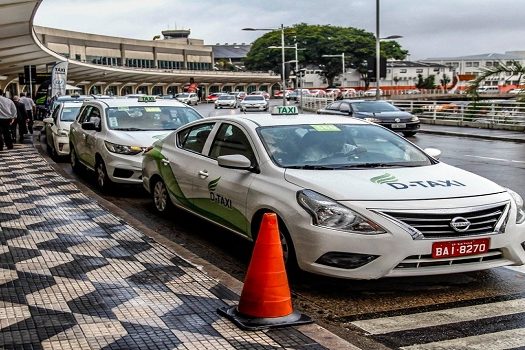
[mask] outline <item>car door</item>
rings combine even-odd
[[[193,182],[198,175],[200,170],[205,162],[207,157],[202,153],[208,137],[216,123],[203,123],[188,127],[176,133],[176,139],[169,143],[164,143],[162,147],[162,153],[165,157],[160,163],[160,172],[175,202],[190,209],[198,212],[194,206],[191,199],[194,197],[193,188]],[[168,166],[171,168],[171,174],[165,171]]]
[[[249,226],[249,220],[246,216],[247,195],[252,182],[257,175],[255,171],[225,168],[218,165],[217,157],[227,155],[240,154],[246,156],[252,163],[253,168],[257,169],[257,158],[250,138],[240,125],[224,122],[219,126],[209,147],[208,157],[199,163],[198,174],[194,177],[193,188],[194,197],[193,202],[196,208],[207,217],[218,223],[243,234],[247,234]]]
[[[81,144],[78,155],[81,161],[93,169],[95,165],[96,143],[97,138],[100,133],[101,117],[101,113],[98,107],[94,106],[89,106],[91,107],[82,123],[93,122],[97,126],[97,130],[87,130],[81,127],[80,126],[82,139],[78,142]]]
[[[85,146],[85,130],[82,129],[82,124],[86,119],[90,112],[93,107],[89,105],[88,106],[84,106],[76,120],[72,125],[70,131],[70,141],[79,160],[81,160],[80,155],[86,153]]]
[[[46,141],[47,145],[51,146],[49,147],[54,147],[54,137],[58,132],[58,128],[57,123],[59,119],[59,115],[61,110],[62,110],[62,106],[59,106],[59,107],[55,109],[52,115],[53,121],[53,123],[46,123],[45,127]]]
[[[342,102],[334,102],[330,104],[325,108],[326,115],[327,114],[340,114],[339,111],[339,107],[341,103]]]

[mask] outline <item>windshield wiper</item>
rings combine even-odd
[[[144,131],[143,129],[137,128],[116,128],[112,130],[125,131]]]
[[[401,163],[380,163],[378,162],[374,163],[370,162],[370,163],[351,164],[340,167],[339,169],[356,168],[374,168],[395,167],[411,167],[416,165],[409,165]]]
[[[291,166],[286,166],[287,169],[295,169],[314,170],[332,170],[339,169],[339,167],[328,166],[318,165],[295,165]]]

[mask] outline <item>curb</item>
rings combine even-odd
[[[502,136],[483,135],[457,132],[435,130],[421,129],[417,132],[422,133],[433,134],[453,136],[473,138],[492,140],[499,141],[515,142],[520,143],[525,143],[525,138],[518,138]]]

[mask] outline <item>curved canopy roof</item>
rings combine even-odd
[[[200,83],[223,83],[228,84],[271,83],[279,82],[279,76],[274,76],[264,73],[208,71],[192,71],[166,72],[153,69],[130,69],[123,67],[109,67],[91,64],[68,59],[46,48],[38,39],[33,27],[33,20],[36,12],[42,0],[33,1],[23,0],[0,0],[0,87],[3,87],[18,78],[18,74],[24,72],[24,65],[37,65],[37,72],[46,72],[46,65],[61,61],[68,61],[68,80],[76,83],[93,84],[97,83],[106,84],[181,84],[188,83],[191,76]]]

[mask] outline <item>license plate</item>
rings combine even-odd
[[[397,124],[392,124],[392,128],[406,128],[406,123],[395,123]]]
[[[480,254],[485,253],[489,250],[490,240],[489,238],[484,238],[482,239],[477,239],[456,241],[452,241],[436,242],[432,244],[432,258],[443,258],[464,256]]]

